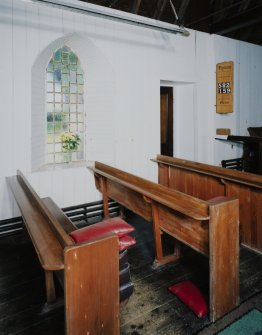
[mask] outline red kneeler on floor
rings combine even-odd
[[[200,318],[206,316],[208,311],[206,299],[202,293],[191,281],[187,280],[174,285],[169,287],[169,291],[176,295],[184,304],[188,307]]]

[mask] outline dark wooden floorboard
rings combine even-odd
[[[152,225],[129,212],[126,220],[136,228],[133,234],[137,241],[137,245],[128,251],[132,279],[135,285],[135,291],[128,303],[121,313],[121,335],[178,335],[195,334],[212,326],[207,318],[199,319],[178,299],[167,290],[169,286],[186,279],[193,280],[206,294],[208,290],[208,260],[204,257],[186,247],[183,247],[183,258],[178,262],[155,269],[151,268],[154,257],[154,243]],[[36,335],[64,335],[64,309],[60,308],[47,314],[40,313],[44,309],[45,297],[44,274],[30,240],[21,233],[0,239],[0,335]],[[240,287],[242,307],[248,302],[250,297],[256,297],[257,292],[262,292],[262,255],[257,254],[245,248],[241,248],[240,261]],[[168,250],[172,248],[172,244],[168,238],[164,236]],[[207,330],[206,334],[213,334],[212,330]],[[237,310],[233,312],[237,318]]]

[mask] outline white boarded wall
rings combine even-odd
[[[45,171],[32,171],[32,161],[37,166],[42,159],[38,156],[37,129],[34,122],[34,117],[41,119],[43,84],[40,79],[42,69],[40,63],[50,46],[57,46],[62,41],[67,41],[78,55],[84,68],[86,88],[85,96],[86,128],[86,159],[103,161],[152,180],[156,180],[156,167],[149,159],[156,156],[160,149],[160,98],[159,89],[161,80],[173,83],[175,96],[175,123],[175,148],[180,157],[188,158],[210,163],[218,163],[224,156],[224,148],[218,150],[214,140],[216,128],[229,123],[232,128],[241,134],[247,126],[261,124],[261,95],[257,91],[262,78],[261,61],[261,47],[253,46],[244,43],[193,31],[187,38],[96,18],[81,14],[15,0],[11,1],[0,0],[0,30],[1,42],[0,65],[1,130],[0,135],[1,142],[0,151],[1,158],[0,173],[0,220],[19,214],[7,187],[5,177],[14,174],[18,167],[27,175],[40,196],[51,196],[61,207],[95,200],[100,197],[95,188],[92,174],[84,167],[73,168],[67,167]],[[252,88],[254,77],[257,88],[240,95],[240,88],[236,90],[237,109],[229,120],[215,115],[215,63],[225,60],[232,60],[237,63],[237,80],[244,77]]]

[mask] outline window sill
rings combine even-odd
[[[49,164],[44,165],[37,169],[32,172],[54,171],[64,170],[66,169],[79,168],[91,166],[93,165],[93,163],[92,161],[88,161],[84,160],[86,161],[81,161],[65,163]]]

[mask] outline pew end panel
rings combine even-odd
[[[65,301],[66,327],[67,335],[84,334],[115,334],[119,334],[119,262],[118,256],[119,252],[118,239],[116,235],[109,235],[109,236],[65,248],[64,254],[65,262]]]
[[[209,265],[210,273],[209,277],[210,289],[210,317],[211,321],[214,321],[221,317],[237,306],[239,303],[239,220],[238,199],[231,199],[226,201],[210,204],[209,244]]]

